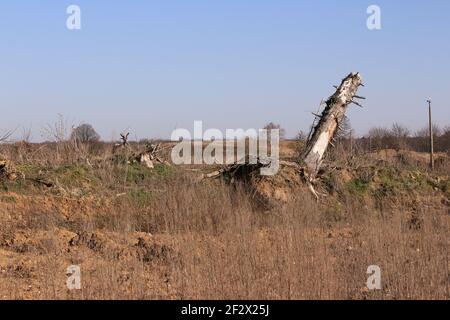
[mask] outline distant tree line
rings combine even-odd
[[[429,151],[430,145],[429,132],[429,128],[425,127],[415,132],[411,132],[408,128],[397,123],[394,123],[391,128],[379,127],[373,128],[369,130],[368,134],[359,141],[364,145],[365,149],[377,150],[384,149],[394,149],[398,150],[402,149],[420,152],[425,152]],[[450,150],[450,125],[442,129],[438,125],[433,125],[434,149],[437,152],[446,152]]]
[[[336,137],[337,142],[344,147],[348,146],[352,148],[356,146],[361,149],[367,151],[374,151],[384,149],[409,150],[420,152],[429,152],[429,129],[427,126],[412,133],[407,127],[395,122],[391,127],[375,127],[369,130],[367,134],[361,138],[354,138],[353,131],[349,119],[345,118],[338,131]],[[72,130],[71,139],[81,143],[99,142],[100,136],[90,124],[82,124]],[[433,124],[434,146],[436,152],[450,152],[450,125],[443,128]],[[280,139],[285,139],[285,131],[280,125],[270,122],[263,128],[268,129],[280,129]],[[308,137],[305,132],[300,131],[296,139],[305,143]]]
[[[375,127],[369,130],[367,134],[362,137],[355,137],[350,123],[347,118],[340,126],[335,137],[335,144],[339,150],[367,152],[386,149],[405,150],[420,152],[429,152],[430,146],[429,130],[428,126],[413,132],[406,127],[398,123],[394,123],[391,127]],[[450,125],[442,128],[435,124],[433,126],[434,152],[450,152]],[[301,131],[297,134],[296,139],[299,143],[301,151],[305,144],[309,136],[306,132]]]

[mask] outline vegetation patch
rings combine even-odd
[[[92,183],[93,177],[90,173],[91,168],[87,166],[83,165],[67,165],[63,166],[57,167],[53,173],[51,173],[59,182],[67,186],[81,186],[87,183]]]
[[[16,202],[16,198],[12,196],[6,195],[0,195],[0,202],[7,203],[14,203]]]
[[[17,166],[18,171],[22,172],[25,176],[26,177],[36,176],[40,174],[42,171],[46,171],[46,168],[41,167],[41,166],[30,164],[22,164]]]
[[[162,164],[156,164],[153,170],[154,170],[155,174],[156,174],[162,177],[166,177],[170,175],[173,171],[172,167]]]
[[[347,183],[346,187],[347,187],[348,192],[352,195],[359,196],[365,194],[368,189],[370,185],[370,182],[360,178],[356,178]]]
[[[129,196],[133,202],[133,203],[137,204],[137,206],[141,207],[145,207],[152,199],[152,192],[148,191],[143,188],[139,188],[139,189],[134,190],[129,193]]]

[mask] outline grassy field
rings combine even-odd
[[[198,175],[209,168],[157,165],[153,170],[114,158],[111,145],[106,144],[82,146],[75,150],[69,143],[28,144],[1,145],[2,158],[12,161],[20,177],[15,180],[0,179],[0,298],[5,299],[450,299],[450,183],[449,179],[450,161],[448,154],[440,154],[436,172],[428,172],[425,154],[404,151],[386,150],[370,153],[350,154],[337,150],[329,156],[318,190],[324,195],[318,202],[304,189],[293,190],[285,202],[269,208],[259,207],[245,184],[230,186],[219,180],[199,180]],[[366,289],[367,269],[371,264],[381,267],[382,289],[373,291]],[[66,270],[71,265],[80,265],[82,290],[68,290]],[[291,158],[296,154],[296,142],[283,142],[282,157]]]

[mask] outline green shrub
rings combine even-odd
[[[364,194],[367,190],[369,186],[369,182],[364,180],[365,179],[357,178],[356,178],[347,183],[347,188],[348,192],[352,195],[360,195]]]
[[[151,201],[152,197],[152,193],[142,188],[131,191],[129,194],[129,196],[133,202],[137,204],[139,207],[143,207],[145,206]]]

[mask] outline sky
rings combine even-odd
[[[352,71],[361,72],[365,85],[359,93],[367,98],[363,109],[351,105],[348,116],[357,135],[362,136],[373,126],[389,126],[395,121],[415,130],[426,126],[428,114],[426,99],[432,97],[434,122],[441,126],[450,125],[450,103],[448,97],[450,90],[450,0],[370,0],[146,0],[115,1],[111,0],[10,0],[0,3],[0,133],[13,128],[18,139],[24,131],[31,129],[33,141],[47,140],[44,127],[54,124],[61,114],[69,126],[90,122],[105,140],[116,140],[120,132],[128,129],[134,139],[151,138],[169,138],[174,128],[185,128],[192,131],[195,119],[203,121],[204,128],[233,129],[261,128],[269,121],[278,123],[287,130],[287,137],[294,137],[299,130],[308,130],[321,100],[329,97],[343,78]],[[81,30],[68,30],[66,8],[73,3],[81,8]],[[381,30],[368,30],[366,23],[368,6],[375,4],[381,8]]]

